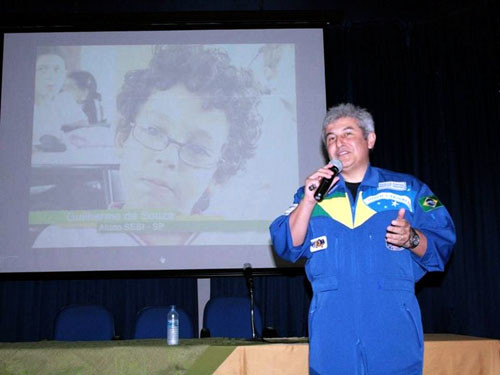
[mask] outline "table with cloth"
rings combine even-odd
[[[306,339],[278,339],[268,342],[213,338],[181,340],[179,346],[167,346],[166,340],[126,340],[91,342],[64,342],[48,341],[21,343],[0,343],[0,375],[45,375],[99,375],[103,374],[136,375],[240,375],[308,375],[308,344]],[[426,334],[425,340],[424,375],[500,375],[500,340],[445,334]]]

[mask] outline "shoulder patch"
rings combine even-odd
[[[430,211],[443,206],[442,204],[436,196],[427,196],[419,199],[419,203],[423,211],[426,212]]]

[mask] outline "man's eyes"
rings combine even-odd
[[[353,136],[355,134],[351,131],[347,131],[340,134],[340,137],[344,138]],[[331,143],[336,141],[337,137],[338,136],[328,136],[326,139],[327,143]]]

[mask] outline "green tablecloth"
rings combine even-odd
[[[64,342],[46,341],[30,343],[0,343],[0,375],[143,375],[211,375],[215,372],[226,375],[244,374],[249,375],[279,374],[302,375],[307,373],[307,351],[303,348],[307,340],[303,338],[295,338],[267,340],[278,345],[257,346],[263,342],[214,338],[182,340],[179,346],[166,346],[166,340],[144,340],[93,342]],[[446,334],[427,334],[425,340],[424,374],[461,375],[481,374],[488,375],[500,375],[500,340],[488,339]]]
[[[0,343],[0,375],[41,375],[45,374],[58,375],[119,375],[199,375],[212,374],[215,370],[234,349],[238,345],[253,343],[247,341],[226,339],[209,338],[211,339],[200,339],[180,340],[180,346],[168,346],[165,340],[143,340],[87,342],[64,342],[48,341],[24,343]]]

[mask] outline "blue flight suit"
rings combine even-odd
[[[271,224],[270,230],[275,252],[284,259],[294,262],[302,257],[307,257],[306,274],[312,286],[313,294],[309,312],[309,338],[310,342],[309,363],[310,375],[421,375],[423,364],[423,333],[420,311],[414,292],[414,284],[428,271],[442,271],[449,257],[456,239],[454,225],[449,213],[427,186],[412,176],[369,166],[354,200],[342,177],[321,203],[316,204],[309,223],[305,241],[301,246],[293,246],[289,225],[289,215],[304,196],[304,186],[298,190],[291,208]],[[413,227],[424,233],[428,241],[426,254],[421,258],[407,249],[388,244],[385,240],[386,230],[403,206],[406,210],[405,217]]]

